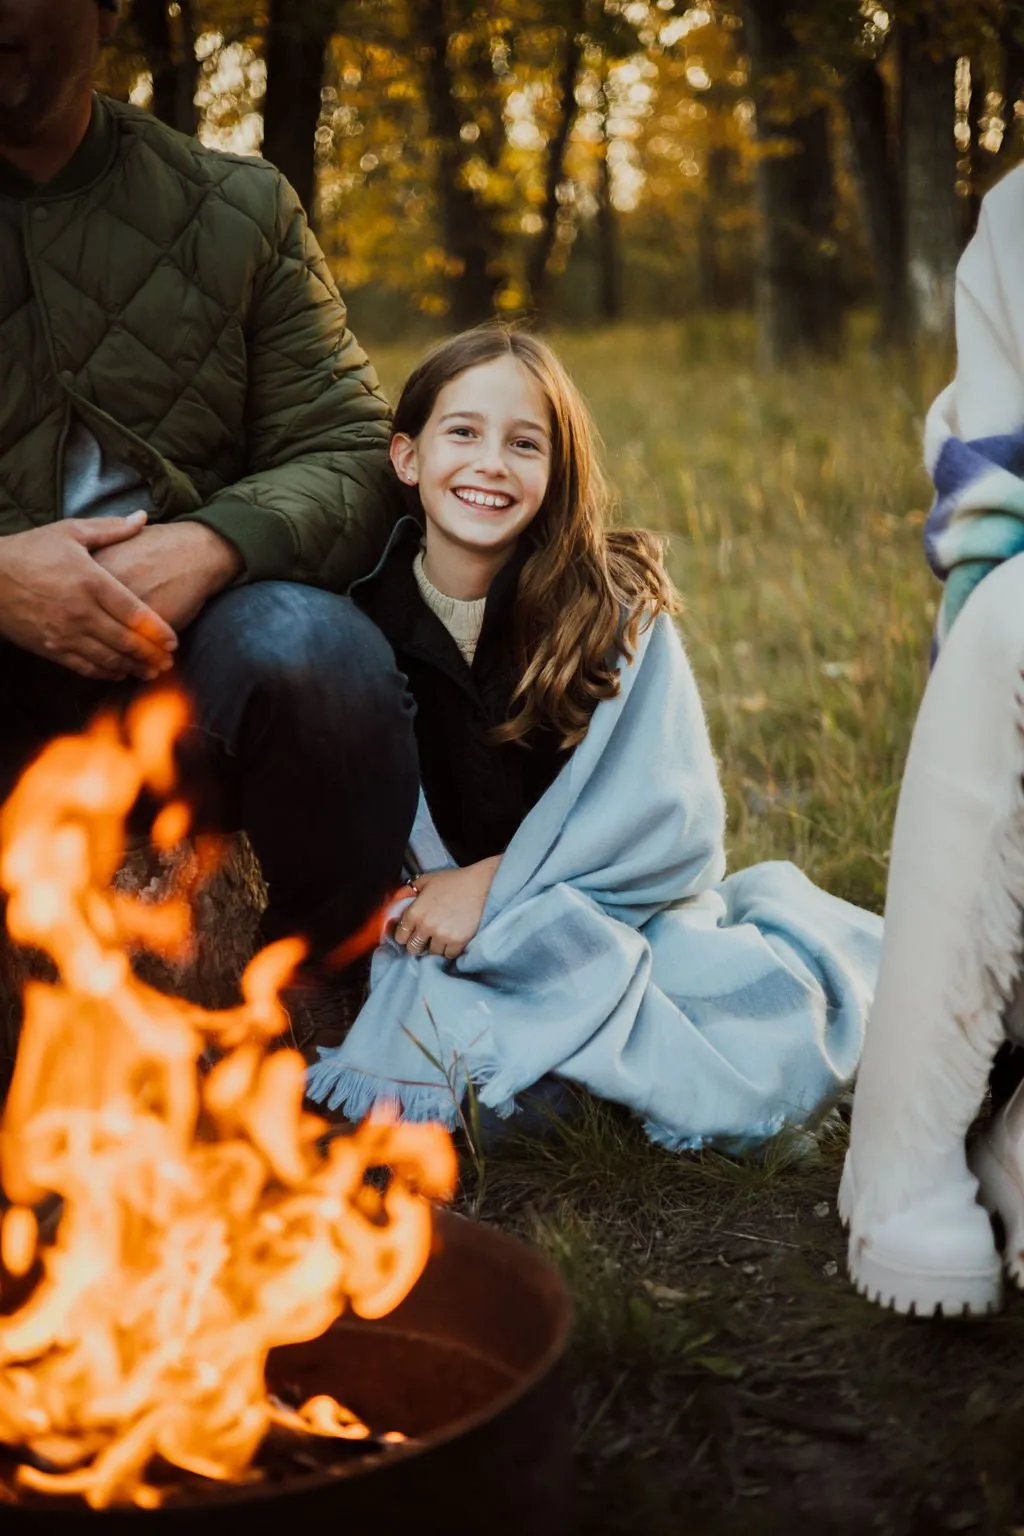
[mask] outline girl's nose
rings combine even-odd
[[[484,437],[480,442],[476,459],[476,467],[479,472],[494,476],[504,476],[508,473],[501,442],[497,440],[490,440]]]

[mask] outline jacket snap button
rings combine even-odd
[[[49,212],[47,208],[40,206],[34,209],[33,215],[35,220],[40,223],[48,220],[49,216]]]

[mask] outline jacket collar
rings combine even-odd
[[[30,198],[37,201],[53,199],[80,191],[96,180],[112,161],[116,140],[116,127],[113,116],[102,97],[94,92],[92,116],[84,138],[72,157],[50,181],[39,185],[0,156],[0,195],[23,201]]]
[[[379,626],[395,648],[415,655],[442,670],[476,697],[479,687],[496,669],[505,670],[509,662],[509,648],[502,637],[511,614],[520,574],[531,550],[523,540],[509,562],[497,573],[488,592],[481,631],[472,669],[468,667],[450,633],[422,599],[413,572],[413,557],[424,535],[420,518],[407,514],[397,522],[375,569],[352,584],[348,592]]]

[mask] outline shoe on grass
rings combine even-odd
[[[948,1158],[933,1186],[901,1209],[879,1218],[858,1211],[852,1158],[848,1155],[837,1202],[841,1218],[850,1226],[848,1272],[858,1291],[871,1301],[902,1314],[929,1317],[984,1316],[998,1311],[1002,1304],[1002,1267],[987,1210],[978,1202],[978,1185],[961,1150],[958,1157]]]

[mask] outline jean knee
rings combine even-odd
[[[239,705],[255,699],[290,717],[300,738],[309,727],[321,736],[333,718],[343,714],[350,730],[364,727],[383,710],[404,720],[412,707],[389,645],[382,633],[348,598],[296,583],[273,581],[235,589],[214,600],[193,627],[184,661],[187,682],[193,680],[201,693],[213,691]]]

